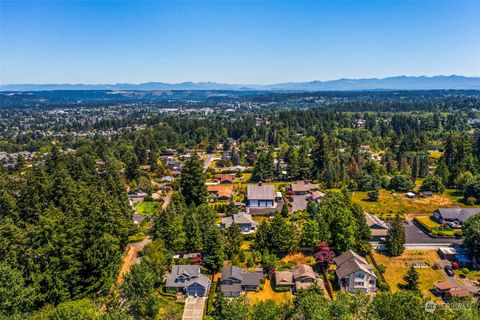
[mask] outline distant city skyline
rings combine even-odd
[[[319,80],[324,81],[345,78],[380,78],[403,75],[412,76],[428,76],[447,75],[480,76],[480,1],[365,1],[359,2],[295,1],[223,1],[219,2],[149,1],[2,1],[0,3],[0,84],[28,84],[65,83],[105,84],[159,82],[174,83],[189,82],[216,82],[234,84],[267,84]]]

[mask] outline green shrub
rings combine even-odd
[[[385,273],[387,266],[383,265],[384,264],[379,264],[377,267],[378,271],[382,274]]]
[[[290,291],[290,287],[286,287],[282,286],[278,287],[276,286],[272,289],[276,292],[286,292]]]
[[[145,237],[145,234],[142,232],[140,232],[138,233],[128,237],[128,241],[131,242],[138,242],[142,241]]]

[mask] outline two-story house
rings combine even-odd
[[[291,271],[276,271],[274,275],[275,279],[275,285],[278,287],[290,287],[292,291],[296,291],[307,288],[313,285],[318,285],[323,291],[324,287],[323,280],[314,272],[311,266],[303,264],[300,264],[293,267]]]
[[[174,265],[171,272],[166,275],[165,280],[165,290],[172,290],[181,292],[187,296],[206,296],[210,285],[210,281],[206,275],[201,274],[200,270],[200,266],[196,265]]]
[[[373,270],[374,269],[372,265],[368,264],[366,260],[351,250],[349,250],[334,259],[337,267],[336,269],[336,273],[339,285],[344,290],[352,293],[358,291],[363,291],[369,293],[376,291],[376,284],[377,278]]]
[[[258,222],[257,222],[252,219],[252,214],[242,212],[228,217],[222,218],[222,223],[221,221],[220,226],[223,230],[229,227],[233,224],[235,224],[239,226],[243,234],[247,234],[252,233],[256,231],[258,226]]]
[[[221,290],[224,295],[228,297],[235,297],[246,291],[254,291],[258,289],[263,278],[263,273],[251,272],[246,271],[236,266],[227,266],[222,269],[222,275],[220,281],[221,286]]]

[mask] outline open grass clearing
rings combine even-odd
[[[135,208],[138,214],[146,216],[153,216],[159,209],[161,205],[161,203],[160,202],[150,201],[144,201],[135,205]]]
[[[352,196],[352,200],[363,207],[365,211],[372,213],[384,219],[393,219],[397,214],[401,215],[414,213],[431,214],[437,209],[444,207],[448,208],[454,206],[462,206],[462,202],[459,202],[460,197],[456,197],[451,194],[452,190],[448,190],[441,194],[436,194],[431,197],[409,199],[404,193],[398,192],[393,192],[382,188],[379,192],[379,199],[376,203],[368,200],[368,192],[355,192]]]
[[[281,304],[290,302],[293,300],[293,296],[291,292],[275,292],[272,287],[269,279],[266,279],[263,289],[258,292],[248,292],[246,295],[247,299],[253,303],[258,303],[256,302],[271,300],[278,304]]]
[[[310,265],[314,265],[315,261],[314,257],[310,256],[307,256],[302,253],[296,253],[294,254],[290,254],[282,258],[281,261],[285,263],[305,264]]]
[[[390,257],[375,251],[372,252],[372,256],[378,265],[382,264],[387,267],[384,276],[392,291],[395,292],[401,290],[400,285],[406,282],[402,279],[407,272],[409,267],[406,263],[411,262],[425,262],[431,266],[427,268],[416,268],[419,275],[419,287],[423,295],[439,300],[435,297],[430,290],[432,289],[434,284],[437,282],[445,280],[445,275],[441,269],[437,270],[431,269],[435,262],[435,261],[441,259],[440,258],[435,250],[406,250],[400,257]]]

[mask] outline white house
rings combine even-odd
[[[366,260],[351,250],[349,250],[334,259],[337,266],[336,271],[338,282],[342,290],[353,293],[357,291],[362,291],[368,293],[376,292],[376,284],[377,278],[373,270],[373,265],[368,264]]]
[[[250,208],[272,208],[276,206],[275,199],[276,196],[274,190],[274,185],[250,184],[247,187],[247,206]]]

